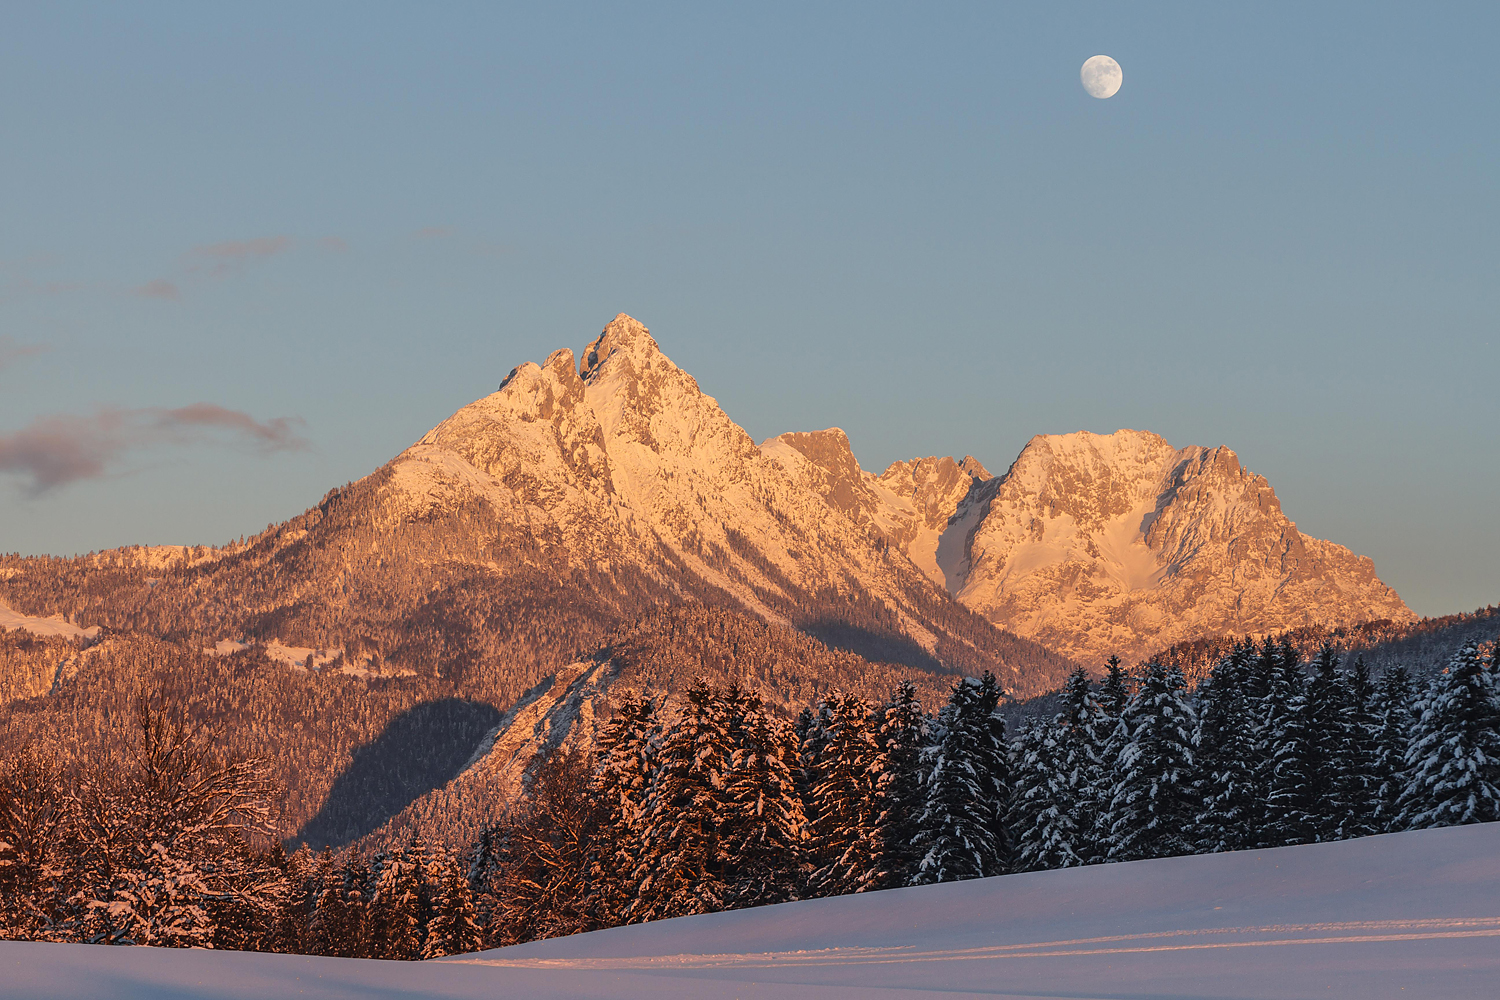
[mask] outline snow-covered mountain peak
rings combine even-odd
[[[601,334],[584,349],[580,374],[586,380],[592,380],[611,357],[621,355],[629,361],[616,362],[621,365],[628,363],[632,368],[650,367],[655,359],[666,360],[646,326],[623,312],[605,326]]]
[[[771,622],[799,621],[817,607],[853,604],[888,621],[907,658],[933,656],[941,641],[962,657],[978,656],[985,643],[1011,641],[1001,633],[961,639],[952,631],[969,628],[969,613],[947,602],[912,563],[888,547],[894,512],[909,516],[910,506],[861,472],[841,429],[774,439],[761,448],[684,372],[664,355],[643,324],[621,313],[584,351],[580,372],[567,350],[516,368],[497,392],[458,411],[391,464],[391,505],[402,519],[431,518],[441,511],[469,510],[479,498],[507,525],[515,525],[575,568],[635,574],[671,591],[730,601]],[[1022,684],[1016,669],[1006,669],[1006,683]]]
[[[1378,618],[1408,620],[1411,613],[1362,556],[1301,535],[1264,479],[1247,471],[1230,448],[1174,447],[1158,434],[1137,430],[1040,435],[1029,441],[1004,476],[992,477],[978,460],[932,457],[894,463],[878,476],[862,470],[841,428],[778,435],[759,445],[662,352],[644,325],[621,313],[584,351],[581,372],[567,349],[515,369],[501,390],[461,410],[393,464],[404,517],[463,503],[477,489],[506,520],[565,541],[572,565],[679,565],[763,617],[780,618],[809,591],[858,585],[888,605],[922,648],[933,648],[907,602],[914,570],[993,623],[1076,657],[1138,656],[1194,635],[1278,631],[1302,624],[1352,624]]]
[[[1156,433],[1122,429],[1106,435],[1083,432],[1033,437],[1001,481],[963,544],[967,559],[958,598],[996,622],[1078,656],[1139,655],[1193,636],[1214,633],[1261,633],[1306,624],[1345,624],[1380,618],[1410,620],[1412,612],[1374,574],[1373,564],[1340,546],[1305,538],[1288,519],[1268,482],[1243,468],[1234,452],[1224,447],[1175,449]]]
[[[992,475],[979,460],[970,455],[966,455],[962,460],[957,463],[959,469],[972,478],[982,482],[992,479]]]
[[[858,523],[866,523],[883,502],[872,488],[854,456],[846,434],[841,428],[833,427],[821,431],[785,433],[761,443],[761,450],[778,461],[835,508]]]

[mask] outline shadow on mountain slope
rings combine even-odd
[[[955,674],[961,671],[945,665],[910,637],[894,632],[878,631],[829,617],[801,623],[802,630],[833,648],[852,652],[870,661],[896,663],[937,674]]]
[[[352,762],[334,781],[328,797],[316,815],[286,843],[290,846],[306,844],[316,851],[325,846],[342,847],[376,830],[416,799],[445,784],[460,773],[486,735],[498,725],[502,714],[491,705],[454,698],[448,698],[415,706],[395,718],[375,740],[355,751]]]

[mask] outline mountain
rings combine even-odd
[[[1022,694],[1052,687],[1071,665],[1066,658],[1000,630],[952,599],[879,534],[799,484],[661,352],[645,326],[622,313],[584,350],[581,365],[567,349],[513,369],[496,392],[461,409],[375,473],[329,495],[303,515],[225,548],[121,549],[72,560],[9,557],[0,561],[0,598],[21,612],[179,639],[224,651],[257,644],[288,663],[376,676],[490,674],[502,697],[515,697],[560,665],[590,656],[608,631],[658,605],[685,602],[727,607],[800,630],[868,658],[930,671],[972,673],[995,668],[1003,683]]]
[[[1384,619],[1403,624],[1417,619],[1393,590],[1378,579],[1371,559],[1299,532],[1265,479],[1244,469],[1228,447],[1174,449],[1157,434],[1126,429],[1105,435],[1084,432],[1033,437],[1004,475],[992,478],[977,461],[928,458],[895,463],[879,476],[857,470],[842,430],[783,435],[762,445],[834,504],[852,508],[848,516],[873,526],[956,599],[998,625],[1090,664],[1116,653],[1129,661],[1171,644],[1207,635],[1279,632],[1306,626],[1337,627]]]
[[[132,699],[147,692],[218,733],[226,750],[268,757],[278,787],[277,822],[284,838],[334,843],[417,830],[460,842],[502,807],[532,758],[568,740],[585,741],[624,690],[668,700],[695,676],[750,688],[787,714],[836,687],[878,700],[907,678],[935,710],[955,677],[992,669],[1018,700],[1053,690],[1078,661],[1145,652],[1205,633],[1279,630],[1309,622],[1333,625],[1412,617],[1364,559],[1297,533],[1264,480],[1243,471],[1227,449],[1173,449],[1157,436],[1130,431],[1035,438],[1003,477],[971,458],[898,461],[878,476],[861,469],[842,430],[784,434],[758,444],[658,348],[646,327],[622,313],[577,358],[567,349],[513,369],[495,392],[462,408],[384,466],[286,522],[223,546],[128,547],[71,559],[0,556],[0,749],[32,739],[85,755],[120,752]]]
[[[621,686],[666,699],[695,676],[742,683],[788,714],[835,687],[878,699],[910,677],[934,710],[955,678],[991,669],[1019,698],[1051,689],[1074,665],[1067,658],[996,627],[947,595],[880,534],[804,487],[662,354],[644,326],[622,314],[584,350],[580,366],[568,350],[512,370],[497,391],[463,408],[373,474],[332,492],[305,513],[224,547],[128,547],[73,559],[0,556],[0,599],[15,630],[0,632],[0,749],[33,740],[92,757],[121,753],[133,734],[117,722],[143,692],[218,733],[225,750],[269,758],[281,836],[338,843],[422,821],[433,836],[461,839],[504,808],[519,767],[572,732],[575,719],[606,718]]]

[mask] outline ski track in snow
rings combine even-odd
[[[1214,949],[1372,943],[1484,937],[1500,937],[1500,917],[1490,918],[1448,918],[1189,929],[947,950],[920,950],[914,946],[886,948],[839,948],[805,951],[712,955],[676,955],[633,958],[529,959],[448,959],[454,962],[502,967],[606,970],[610,969],[775,968],[798,966],[847,966],[1142,953]],[[1145,944],[1152,940],[1213,935],[1294,935],[1251,939],[1162,944]],[[1334,934],[1338,931],[1384,931],[1396,933]],[[1107,947],[1082,947],[1086,945],[1111,945]]]

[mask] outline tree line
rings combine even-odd
[[[141,712],[138,760],[115,776],[74,775],[56,795],[59,779],[33,760],[8,767],[0,826],[0,874],[6,936],[121,943],[190,944],[385,958],[432,957],[623,924],[790,900],[1078,865],[1330,841],[1384,832],[1500,820],[1500,667],[1470,642],[1420,692],[1400,667],[1372,679],[1359,661],[1345,669],[1330,646],[1305,665],[1290,642],[1237,643],[1192,693],[1177,667],[1154,662],[1132,677],[1114,659],[1098,684],[1080,670],[1068,678],[1056,717],[1029,720],[1010,738],[998,710],[1001,690],[993,675],[959,681],[936,714],[925,712],[912,685],[902,683],[883,703],[834,692],[790,722],[740,686],[691,685],[674,713],[642,695],[626,696],[590,751],[558,749],[536,767],[525,799],[460,855],[414,839],[400,851],[284,854],[276,844],[256,851],[244,830],[256,822],[254,766],[211,761],[183,734]]]

